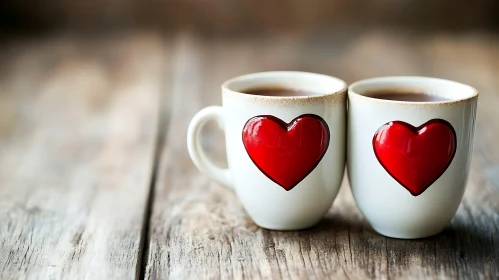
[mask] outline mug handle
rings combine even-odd
[[[205,173],[210,177],[219,183],[229,188],[233,187],[231,175],[228,169],[221,168],[212,163],[210,159],[206,155],[200,144],[199,134],[202,128],[208,121],[215,120],[223,131],[224,129],[224,119],[223,108],[220,106],[209,106],[199,111],[195,116],[194,116],[189,125],[187,135],[187,145],[189,154],[193,162],[199,170]]]

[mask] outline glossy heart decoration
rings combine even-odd
[[[276,117],[268,115],[258,116],[252,118],[248,120],[243,129],[242,138],[245,148],[250,158],[263,174],[286,190],[287,191],[292,189],[309,174],[313,171],[324,155],[328,147],[330,138],[329,129],[325,121],[319,116],[311,114],[303,114],[292,120],[289,124]]]
[[[386,124],[379,128],[375,134],[372,141],[374,152],[379,162],[391,176],[414,196],[420,195],[438,179],[443,174],[450,164],[455,154],[457,143],[455,131],[450,123],[441,119],[433,119],[418,127],[415,127],[407,123],[400,121],[393,121]]]

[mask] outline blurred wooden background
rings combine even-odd
[[[0,23],[4,27],[28,30],[77,29],[123,28],[136,27],[149,28],[167,31],[176,31],[180,29],[187,29],[209,34],[230,34],[228,35],[326,32],[332,29],[352,30],[370,28],[398,28],[412,30],[420,30],[428,32],[446,30],[452,31],[481,30],[497,31],[499,27],[499,0],[479,0],[475,1],[455,0],[310,0],[169,0],[148,1],[136,0],[96,0],[76,1],[54,0],[35,1],[17,0],[5,0],[0,2]]]

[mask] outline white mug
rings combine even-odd
[[[325,75],[301,72],[264,72],[241,76],[227,81],[222,86],[223,106],[212,106],[204,108],[196,114],[189,125],[187,139],[188,151],[195,165],[213,179],[226,186],[234,189],[248,214],[257,225],[264,228],[278,230],[293,230],[306,228],[315,225],[328,211],[338,192],[344,172],[346,127],[346,83],[339,79]],[[204,124],[211,120],[217,121],[225,132],[228,169],[222,169],[214,165],[206,156],[199,143],[199,133]],[[280,88],[306,91],[311,94],[299,96],[268,96],[245,94],[249,89]]]
[[[360,81],[348,86],[348,133],[347,169],[352,191],[358,208],[377,232],[385,236],[404,239],[421,238],[437,234],[448,224],[455,214],[463,197],[468,176],[473,144],[478,93],[475,89],[467,85],[447,80],[422,77],[385,77]],[[373,98],[368,95],[379,90],[395,93],[431,94],[444,99],[443,101],[415,102]]]

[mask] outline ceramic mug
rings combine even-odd
[[[223,106],[212,106],[204,108],[193,117],[188,129],[187,141],[189,154],[197,167],[213,179],[226,186],[234,189],[246,211],[256,224],[264,228],[278,230],[293,230],[306,228],[314,225],[327,213],[338,192],[344,172],[346,127],[346,83],[339,79],[325,75],[302,72],[265,72],[241,76],[227,81],[222,86],[222,94]],[[199,133],[204,124],[211,120],[217,121],[225,132],[228,169],[223,169],[214,165],[206,156],[199,143]],[[246,94],[245,91],[256,88],[286,88],[305,91],[311,94],[300,96],[267,96]]]
[[[385,77],[360,81],[348,86],[348,138],[347,169],[352,191],[358,207],[377,233],[390,237],[409,239],[427,237],[441,232],[454,216],[463,197],[468,176],[473,144],[478,93],[475,89],[467,85],[447,80],[422,77]],[[391,92],[410,92],[416,94],[433,94],[446,101],[428,102],[416,102],[398,101],[368,97],[369,93],[380,90]]]

